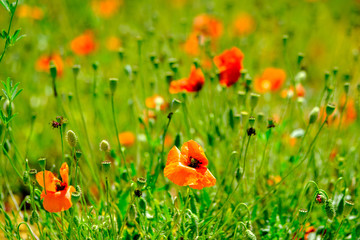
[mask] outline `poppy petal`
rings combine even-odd
[[[46,211],[51,212],[59,212],[67,210],[72,206],[71,197],[71,193],[75,191],[74,187],[71,186],[67,187],[62,191],[54,192],[47,192],[47,193],[43,198],[43,206]]]
[[[208,169],[207,169],[204,174],[199,177],[197,181],[197,184],[190,185],[188,186],[194,189],[201,189],[205,187],[210,187],[215,185],[216,181],[216,179]]]
[[[188,161],[190,157],[194,158],[201,162],[201,165],[199,166],[206,167],[208,164],[208,160],[205,155],[203,148],[197,143],[193,140],[187,141],[189,142],[184,143],[181,149],[181,154],[187,157]]]
[[[57,178],[55,177],[53,173],[49,171],[45,171],[45,178],[44,176],[43,171],[40,172],[36,174],[36,179],[40,186],[44,188],[44,179],[45,179],[46,191],[55,192],[56,192],[56,183],[58,182],[62,182]]]
[[[179,150],[175,145],[169,152],[168,155],[166,165],[168,165],[174,163],[180,162],[181,154]]]
[[[178,185],[183,186],[192,185],[196,185],[200,174],[197,172],[195,168],[193,168],[185,166],[179,162],[174,162],[165,166],[164,173],[165,177],[169,178],[169,180]]]
[[[65,162],[64,162],[61,167],[60,170],[60,174],[62,179],[62,183],[63,181],[67,186],[69,183],[68,177],[69,173],[69,168],[67,163]]]

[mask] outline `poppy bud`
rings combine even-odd
[[[80,159],[82,155],[82,152],[78,150],[78,151],[75,152],[76,159]]]
[[[325,209],[327,216],[330,220],[334,220],[333,219],[335,216],[336,215],[335,208],[331,199],[327,199],[325,202]]]
[[[344,90],[347,95],[349,91],[350,84],[351,83],[348,82],[344,83]]]
[[[81,194],[80,192],[74,191],[76,192],[72,192],[71,195],[71,200],[72,204],[74,204],[78,202],[80,200]]]
[[[323,204],[326,200],[325,194],[324,196],[322,193],[318,193],[320,194],[317,194],[315,201],[315,202],[319,204]]]
[[[28,162],[28,159],[26,159],[25,162],[25,170],[27,171],[31,170],[29,168]]]
[[[336,76],[338,72],[338,68],[336,65],[333,69],[333,75]]]
[[[343,212],[343,216],[345,216],[345,217],[349,215],[351,212],[354,206],[354,203],[350,201],[345,201],[344,209]]]
[[[37,223],[39,220],[39,214],[35,211],[33,210],[30,217],[30,223],[35,224],[33,223]]]
[[[68,98],[69,102],[71,102],[73,97],[73,95],[70,91],[68,94]]]
[[[245,231],[245,239],[248,240],[256,240],[257,239],[254,233],[252,232],[248,229]]]
[[[38,162],[41,168],[41,169],[45,169],[46,163],[46,158],[42,158],[38,159]]]
[[[118,51],[118,55],[121,61],[123,61],[124,55],[124,50],[121,46]]]
[[[136,211],[136,207],[133,203],[130,207],[128,216],[129,220],[130,221],[134,221],[136,217],[137,209]]]
[[[66,139],[70,147],[74,148],[77,144],[77,142],[78,140],[76,135],[72,130],[68,130],[66,135]]]
[[[81,65],[73,65],[72,69],[73,73],[75,79],[77,79],[77,77],[79,73],[81,67],[79,66]]]
[[[111,162],[109,161],[104,161],[101,163],[103,168],[104,172],[108,172],[109,171],[111,166]]]
[[[237,181],[241,181],[240,180],[242,176],[242,170],[239,166],[236,170],[235,175]]]
[[[312,124],[317,120],[319,113],[320,110],[319,107],[314,107],[310,113],[309,116],[309,124]]]
[[[146,184],[146,179],[141,177],[139,178],[137,178],[137,187],[138,189],[142,189]]]
[[[110,89],[112,94],[114,94],[116,90],[117,86],[118,80],[117,78],[110,78],[109,81]]]
[[[251,93],[250,96],[250,106],[252,110],[254,110],[258,102],[260,95],[255,93]]]
[[[181,101],[177,99],[173,99],[171,103],[170,109],[172,110],[170,111],[174,113],[179,107],[180,107],[182,103]]]
[[[92,65],[93,70],[96,71],[98,68],[99,64],[100,63],[96,61],[96,63],[95,61]]]
[[[24,171],[23,176],[23,181],[26,186],[29,182],[30,176],[29,177],[29,172],[28,171]]]
[[[104,140],[103,139],[100,143],[100,151],[107,152],[110,150],[110,145],[108,141]]]
[[[308,211],[305,209],[301,209],[299,210],[298,219],[300,224],[303,225],[305,222]]]
[[[57,74],[57,70],[56,67],[52,61],[50,63],[50,74],[52,79],[56,79]]]
[[[334,111],[335,109],[335,105],[333,103],[329,103],[328,105],[327,103],[326,110],[326,114],[327,116],[331,115]]]

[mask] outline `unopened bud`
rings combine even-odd
[[[72,130],[68,130],[66,135],[66,139],[70,147],[74,148],[77,144],[77,142],[78,140],[76,135]]]
[[[300,65],[304,57],[304,54],[300,52],[299,54],[298,52],[298,55],[297,64]]]
[[[136,217],[136,211],[137,213],[136,208],[136,207],[133,203],[130,207],[128,216],[129,220],[130,221],[134,221]]]
[[[248,240],[256,240],[257,239],[255,234],[251,231],[248,229],[245,231],[245,239]]]
[[[313,124],[317,120],[319,113],[320,110],[319,107],[314,107],[310,113],[309,116],[309,124]]]
[[[333,219],[335,216],[336,215],[335,208],[331,199],[329,199],[325,201],[325,209],[328,219],[333,220]]]
[[[103,139],[100,143],[100,151],[107,152],[110,150],[110,145],[108,141],[104,140]]]
[[[30,176],[29,177],[29,172],[28,171],[24,171],[23,176],[23,181],[26,186],[29,182]]]
[[[37,223],[38,223],[39,219],[39,214],[34,210],[33,210],[30,217],[30,223],[34,223],[32,224]]]

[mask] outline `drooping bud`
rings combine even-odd
[[[254,110],[256,106],[258,103],[258,102],[260,95],[255,93],[251,93],[250,96],[250,106],[252,110]]]
[[[110,90],[112,94],[114,94],[116,90],[117,86],[118,80],[117,78],[110,78],[109,80]]]
[[[333,103],[329,103],[328,105],[327,103],[326,110],[326,115],[329,116],[333,113],[335,109],[335,105]]]
[[[333,220],[333,219],[335,216],[336,215],[335,208],[331,199],[327,199],[325,202],[325,209],[328,219]]]
[[[326,200],[326,196],[322,193],[321,193],[317,194],[317,195],[315,199],[315,202],[318,204],[324,204]]]
[[[135,220],[136,216],[136,211],[137,213],[136,207],[133,203],[130,207],[128,216],[129,220],[130,221],[131,221]]]
[[[344,209],[343,211],[343,215],[344,217],[348,216],[351,212],[354,206],[354,203],[350,201],[345,201]]]
[[[315,123],[318,118],[319,112],[320,111],[319,107],[314,107],[310,113],[309,116],[309,124],[311,124]]]
[[[78,139],[77,138],[76,134],[71,130],[68,130],[66,134],[66,139],[70,147],[74,148],[77,144]]]
[[[108,141],[104,140],[103,139],[100,143],[100,151],[106,152],[110,151],[110,145]]]
[[[304,209],[300,209],[299,211],[298,218],[300,224],[303,225],[305,222],[308,211],[309,210]]]
[[[257,239],[255,234],[251,231],[248,229],[245,231],[245,239],[248,240],[256,240]]]

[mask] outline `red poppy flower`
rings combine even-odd
[[[235,47],[234,47],[229,50],[225,50],[222,54],[219,55],[214,57],[214,63],[217,67],[219,69],[220,75],[220,84],[229,87],[232,85],[237,82],[241,74],[240,71],[241,71],[243,67],[242,63],[244,56],[241,50]]]
[[[284,70],[276,68],[266,68],[260,77],[257,77],[254,82],[254,86],[256,91],[260,93],[263,93],[271,91],[275,91],[279,90],[285,81],[286,77],[286,74]]]
[[[108,18],[114,15],[117,11],[120,5],[121,6],[123,4],[123,0],[96,0],[92,2],[93,12],[94,10],[95,14],[101,17]]]
[[[96,50],[96,45],[93,34],[91,31],[87,31],[73,40],[72,40],[71,44],[71,48],[74,53],[78,55],[87,55],[91,53]]]
[[[185,78],[178,80],[173,81],[170,83],[170,87],[169,92],[173,94],[175,93],[184,92],[197,92],[201,90],[205,82],[204,74],[203,73],[200,68],[197,68],[194,66],[191,67],[191,72],[189,78]]]
[[[36,174],[36,179],[40,186],[44,188],[41,194],[41,199],[43,199],[43,206],[46,211],[51,212],[59,212],[67,210],[72,206],[71,197],[71,193],[75,191],[74,187],[69,185],[69,168],[67,163],[63,163],[60,169],[60,174],[62,181],[55,177],[53,173],[49,171],[45,171],[45,178],[42,171]],[[46,193],[44,192],[46,188]]]
[[[44,72],[48,72],[49,74],[50,64],[52,61],[56,67],[57,71],[57,76],[60,77],[62,76],[63,72],[64,65],[61,56],[58,54],[53,54],[49,55],[44,55],[39,58],[36,63],[36,65],[35,67],[37,71]]]
[[[122,145],[126,147],[130,147],[131,146],[135,143],[136,137],[132,132],[128,131],[120,133],[119,134],[119,140],[121,144]]]
[[[233,24],[234,32],[234,34],[238,36],[242,36],[247,35],[253,32],[255,28],[255,22],[252,16],[247,13],[241,13],[235,20]]]
[[[167,160],[166,166],[164,170],[164,174],[169,180],[178,185],[183,186],[188,186],[195,189],[201,189],[205,187],[210,187],[215,185],[216,181],[215,177],[214,177],[206,166],[208,165],[208,161],[201,146],[192,139],[181,146],[181,151],[175,146],[171,149],[168,155]]]

